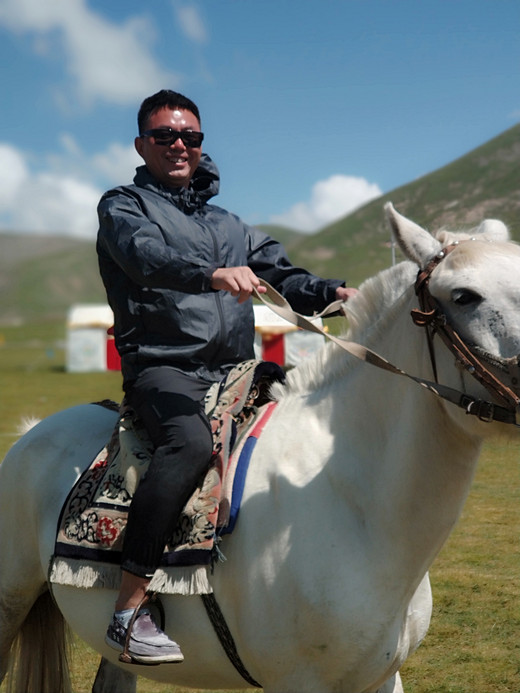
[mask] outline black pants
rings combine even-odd
[[[212,438],[210,424],[204,412],[204,397],[211,383],[196,378],[166,366],[160,366],[144,371],[126,393],[128,402],[143,422],[149,434],[155,449],[149,468],[140,483],[130,506],[122,554],[122,569],[141,577],[151,577],[160,563],[165,546],[173,531],[183,508],[196,486],[198,479],[208,465],[212,452]]]

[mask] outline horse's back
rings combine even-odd
[[[35,551],[34,541],[38,541],[42,564],[46,559],[45,553],[52,552],[57,520],[63,504],[71,488],[89,463],[109,440],[117,418],[117,413],[97,405],[78,405],[47,417],[32,428],[13,445],[0,466],[0,545],[13,542],[19,547],[15,554],[20,554],[20,544],[29,543]],[[25,537],[19,535],[23,530]],[[15,535],[12,528],[17,528]]]
[[[56,413],[44,419],[35,425],[12,446],[0,467],[1,492],[6,493],[5,486],[11,478],[23,479],[23,486],[27,491],[36,485],[39,491],[44,493],[56,476],[61,478],[64,473],[73,481],[86,465],[109,439],[117,418],[117,413],[102,406],[88,404],[73,407]],[[16,494],[23,490],[16,485]]]

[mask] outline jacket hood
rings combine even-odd
[[[150,173],[145,165],[138,167],[134,179],[134,184],[139,187],[150,189],[173,197],[178,208],[186,212],[194,211],[200,208],[219,193],[220,183],[219,171],[216,165],[208,155],[203,153],[199,164],[192,178],[189,188],[168,188],[159,183]]]

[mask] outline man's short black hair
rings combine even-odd
[[[176,108],[187,110],[194,114],[200,125],[201,121],[198,107],[193,101],[179,93],[170,90],[164,89],[149,97],[144,100],[141,105],[138,114],[138,124],[139,134],[145,131],[150,117],[157,111],[165,107],[172,110]]]

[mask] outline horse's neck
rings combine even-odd
[[[380,528],[387,537],[399,532],[408,538],[409,544],[400,546],[396,553],[402,552],[403,560],[422,562],[425,571],[446,539],[459,516],[471,484],[481,444],[479,440],[461,428],[446,410],[450,406],[408,378],[399,375],[383,373],[375,367],[363,366],[345,382],[344,395],[348,401],[349,381],[358,383],[354,390],[363,402],[363,408],[353,407],[353,431],[357,431],[367,416],[370,422],[367,437],[372,430],[371,459],[363,454],[363,464],[369,464],[372,471],[370,492],[374,494],[374,507],[380,515]],[[409,311],[417,305],[410,291],[396,313],[369,336],[368,346],[408,373],[433,380],[430,356],[424,331],[412,323]],[[345,437],[343,445],[349,445]]]
[[[386,372],[341,353],[330,347],[306,373],[313,372],[314,390],[304,387],[302,373],[293,375],[293,384],[300,378],[300,397],[293,399],[291,406],[303,409],[300,414],[306,428],[312,428],[311,419],[319,420],[325,411],[330,418],[323,426],[334,434],[333,453],[324,453],[328,475],[335,479],[335,492],[344,492],[347,505],[354,502],[360,506],[375,534],[374,545],[392,546],[393,556],[385,558],[388,566],[401,562],[403,571],[409,571],[412,562],[418,574],[425,571],[456,522],[469,489],[481,442],[465,433],[447,414],[445,406],[434,395],[407,378]],[[364,344],[407,372],[431,379],[431,366],[424,333],[411,322],[410,309],[416,305],[412,292],[407,291],[375,325],[366,328],[361,336]],[[327,436],[323,436],[324,446],[332,447]],[[392,541],[397,536],[402,536],[402,542]],[[323,371],[319,376],[315,370],[321,367]]]

